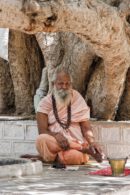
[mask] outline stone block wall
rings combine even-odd
[[[91,121],[92,125],[94,134],[97,141],[102,147],[105,152],[106,156],[111,157],[125,157],[129,155],[130,153],[130,122],[117,122],[109,121],[111,122],[105,121]]]
[[[32,120],[21,120],[17,121],[0,121],[0,155],[3,156],[7,155],[10,156],[18,156],[22,154],[26,154],[28,153],[33,154],[37,154],[37,152],[35,146],[35,141],[38,134],[37,125],[36,126],[36,121]],[[106,155],[110,157],[124,157],[129,155],[130,153],[130,122],[118,122],[98,121],[91,121],[91,123],[95,137],[96,141],[101,145]]]
[[[0,121],[0,155],[5,156],[5,155],[14,156],[18,156],[22,154],[28,154],[28,153],[32,154],[36,154],[37,152],[35,146],[35,140],[38,134],[38,132],[37,128],[36,121],[32,121],[26,120],[28,121],[24,121],[18,120],[20,121]]]

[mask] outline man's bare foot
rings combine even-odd
[[[53,168],[62,169],[62,168],[66,168],[65,164],[63,164],[60,160],[59,156],[57,155],[55,160],[52,165]]]

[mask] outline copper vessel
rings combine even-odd
[[[127,157],[125,158],[107,158],[111,167],[112,171],[112,176],[124,176],[125,174],[124,173],[125,169],[125,165],[127,161],[128,158]]]

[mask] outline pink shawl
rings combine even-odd
[[[49,127],[48,127],[50,131],[55,132],[62,132],[64,136],[71,140],[77,140],[81,142],[84,142],[84,138],[83,138],[80,126],[80,122],[88,120],[90,117],[90,110],[82,96],[76,90],[72,90],[71,109],[71,124],[68,130],[67,131],[62,128],[57,122],[53,113],[52,104],[51,94],[49,94],[41,100],[38,106],[37,112],[40,112],[48,115]],[[58,113],[59,117],[62,122],[66,123],[67,117],[67,111],[66,107],[58,107],[57,105]]]

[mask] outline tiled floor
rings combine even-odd
[[[112,194],[121,195],[119,194],[126,195],[130,195],[130,176],[124,177],[119,177],[95,176],[91,176],[87,174],[90,171],[96,170],[105,167],[109,165],[105,162],[101,164],[95,163],[93,162],[89,164],[91,165],[77,167],[79,166],[70,166],[65,170],[57,169],[53,169],[49,166],[48,165],[44,165],[43,174],[42,172],[40,176],[29,176],[17,178],[10,178],[0,179],[0,195],[6,194],[7,195],[13,194],[17,195],[21,194],[26,195],[36,195],[40,194],[47,195],[95,195],[108,194],[106,195]],[[130,167],[130,165],[128,162],[127,166]]]

